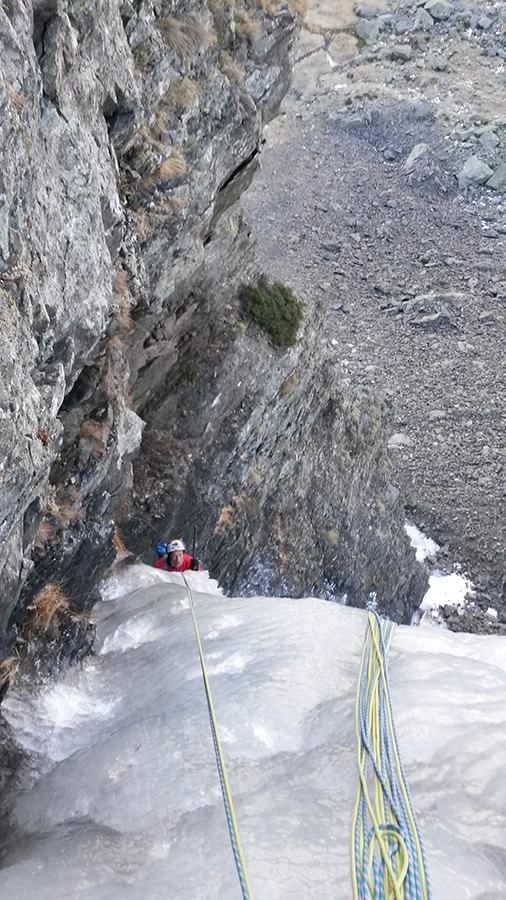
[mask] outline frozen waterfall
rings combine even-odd
[[[98,633],[97,654],[36,696],[13,688],[3,706],[21,744],[33,752],[37,777],[12,798],[12,838],[0,871],[0,896],[47,900],[237,900],[241,895],[228,836],[188,598],[179,576],[135,564],[111,581],[94,613]],[[226,598],[205,573],[189,573],[212,692],[252,895],[257,900],[347,900],[351,897],[349,852],[352,811],[357,785],[354,703],[367,613],[318,599]],[[506,639],[454,633],[427,627],[397,627],[389,655],[390,679],[399,744],[426,851],[435,900],[503,900],[506,896]]]

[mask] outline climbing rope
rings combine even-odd
[[[251,900],[251,894],[244,862],[230,789],[228,781],[224,759],[219,738],[216,720],[208,678],[205,666],[204,656],[198,628],[192,593],[184,574],[182,574],[188,597],[198,648],[212,734],[218,771],[232,849],[242,892],[243,900]]]
[[[395,624],[369,611],[368,628],[365,639],[356,700],[356,727],[359,782],[353,817],[351,857],[353,900],[433,900],[424,852],[411,802],[410,795],[399,754],[392,712],[387,667],[387,655]]]

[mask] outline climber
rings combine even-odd
[[[186,547],[184,543],[181,539],[175,539],[165,544],[158,545],[158,552],[162,554],[155,564],[155,567],[171,572],[183,572],[188,570],[197,571],[203,571],[198,560],[186,553]]]

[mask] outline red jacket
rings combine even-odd
[[[183,572],[189,570],[191,565],[192,558],[189,554],[185,553],[183,555],[183,561],[182,565],[178,568],[171,567],[168,563],[167,557],[166,555],[161,558],[156,562],[154,567],[167,571],[172,572]],[[198,571],[203,571],[200,565]]]

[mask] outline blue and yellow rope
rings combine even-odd
[[[387,655],[395,624],[370,611],[361,665],[356,701],[356,728],[359,783],[353,817],[351,861],[353,896],[354,900],[432,900],[432,896],[425,857],[399,753],[392,712],[387,667]]]

